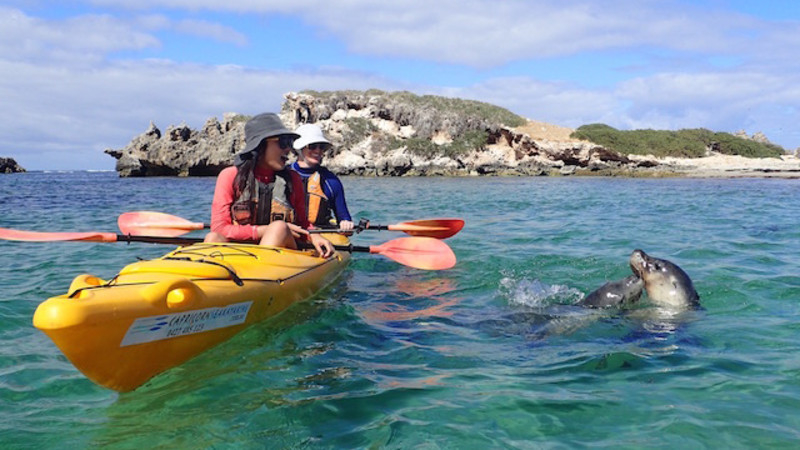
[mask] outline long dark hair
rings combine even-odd
[[[254,176],[254,171],[256,163],[255,157],[244,161],[237,167],[238,171],[234,180],[234,186],[237,196],[241,195],[244,191],[250,178]]]
[[[266,145],[268,139],[264,138],[252,152],[252,157],[246,159],[242,159],[241,163],[237,165],[237,173],[234,182],[234,186],[237,196],[240,196],[244,191],[248,184],[248,181],[253,179],[254,175],[254,172],[259,156]]]

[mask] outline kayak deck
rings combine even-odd
[[[313,252],[245,244],[213,244],[201,243],[177,249],[158,259],[136,262],[124,267],[116,277],[108,281],[86,274],[76,277],[66,294],[50,298],[38,306],[33,319],[34,326],[46,333],[73,364],[90,379],[103,386],[119,391],[133,390],[154,376],[177,365],[230,338],[250,325],[276,315],[295,302],[308,298],[327,284],[346,266],[351,255],[340,251],[326,259],[317,257]],[[344,236],[332,235],[327,237],[336,244],[348,242]]]

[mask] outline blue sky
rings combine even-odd
[[[115,160],[102,152],[107,148],[121,148],[153,122],[162,129],[182,123],[198,128],[210,117],[232,111],[247,114],[279,110],[285,92],[304,90],[370,89],[401,90],[479,100],[502,106],[531,119],[571,127],[600,122],[622,129],[673,129],[702,127],[718,131],[764,132],[771,141],[791,151],[800,145],[800,1],[559,0],[555,1],[465,0],[378,2],[374,1],[128,0],[61,1],[0,0],[0,156],[13,157],[27,170],[113,169]]]

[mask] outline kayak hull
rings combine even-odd
[[[176,366],[232,337],[249,326],[274,316],[296,302],[306,299],[332,281],[349,262],[350,254],[338,252],[326,259],[316,257],[312,251],[299,251],[245,244],[207,244],[203,243],[177,249],[158,259],[133,263],[125,267],[114,279],[107,281],[86,274],[76,277],[66,294],[50,298],[38,306],[33,319],[34,326],[48,335],[70,361],[88,378],[100,385],[123,392],[135,389],[157,374]],[[327,237],[336,244],[346,243],[346,237],[334,235]]]

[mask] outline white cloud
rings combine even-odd
[[[800,145],[800,133],[796,124],[800,121],[800,76],[756,73],[704,73],[700,74],[666,73],[625,81],[610,89],[588,89],[562,82],[544,82],[526,77],[507,77],[490,79],[475,85],[463,88],[444,88],[437,92],[443,95],[484,101],[501,106],[528,118],[575,128],[588,123],[604,123],[620,129],[674,129],[703,127],[716,131],[734,132],[743,129],[751,134],[761,130],[774,142],[791,150]]]
[[[561,82],[544,82],[526,77],[505,77],[490,79],[475,85],[463,88],[447,88],[438,92],[445,96],[478,100],[500,106],[530,119],[549,122],[563,126],[576,127],[587,123],[608,119],[615,111],[618,102],[610,93],[602,90],[592,90]]]
[[[114,160],[101,152],[107,148],[122,148],[136,135],[146,130],[151,119],[162,129],[184,122],[193,127],[199,127],[211,116],[219,117],[226,112],[253,114],[266,111],[279,111],[284,93],[313,87],[319,90],[384,88],[397,89],[400,85],[362,73],[338,69],[312,70],[301,72],[261,71],[235,66],[210,66],[155,60],[115,62],[86,71],[81,68],[46,66],[23,62],[0,62],[0,73],[6,74],[0,86],[0,94],[6,103],[18,107],[0,109],[0,155],[13,157],[28,170],[52,167],[71,168],[112,169]]]
[[[660,48],[704,54],[711,52],[733,53],[751,51],[771,39],[787,41],[791,33],[780,36],[774,32],[774,24],[767,24],[748,16],[667,0],[635,1],[619,0],[593,1],[589,0],[527,1],[462,0],[384,2],[353,0],[340,2],[318,1],[282,1],[260,2],[249,0],[176,0],[154,1],[143,0],[135,3],[135,7],[144,9],[177,8],[193,11],[232,12],[254,14],[293,14],[342,41],[354,52],[365,55],[409,58],[486,68],[514,61],[570,55],[588,51],[655,46]],[[131,8],[126,0],[102,0],[94,3]]]
[[[128,21],[121,20],[105,15],[89,15],[63,20],[45,20],[29,16],[18,10],[0,7],[0,58],[14,60],[37,61],[44,59],[61,61],[65,63],[74,64],[84,61],[95,62],[101,59],[110,52],[124,50],[139,50],[160,45],[158,39],[149,34],[134,29]]]
[[[774,142],[791,150],[800,145],[800,135],[796,132],[799,115],[796,107],[800,102],[800,76],[794,73],[786,74],[759,72],[717,72],[696,74],[684,73],[664,73],[646,78],[637,78],[621,83],[614,94],[617,99],[628,104],[623,115],[615,123],[624,128],[652,128],[671,129],[704,127],[717,131],[735,131],[745,128],[750,134],[761,130]]]
[[[248,42],[246,36],[229,27],[214,23],[202,20],[185,19],[176,22],[174,27],[176,31],[197,36],[210,38],[217,41],[232,43],[241,46],[245,46]]]
[[[0,7],[0,57],[5,59],[33,61],[52,60],[63,64],[98,63],[111,54],[122,51],[135,51],[162,47],[162,42],[154,33],[173,29],[177,33],[201,37],[242,46],[247,44],[247,37],[232,28],[208,21],[193,19],[173,20],[163,15],[149,14],[119,18],[104,14],[89,14],[61,20],[47,20],[29,16],[16,9]]]

